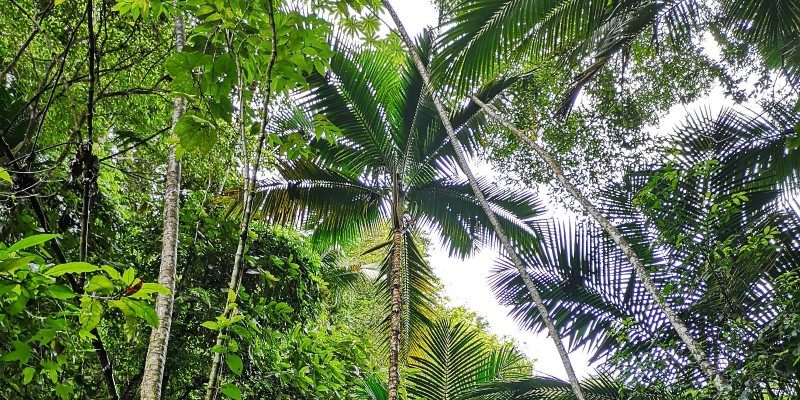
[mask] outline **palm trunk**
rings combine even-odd
[[[265,143],[269,117],[269,106],[271,98],[271,86],[272,80],[271,76],[277,56],[277,37],[272,0],[267,0],[268,14],[271,31],[271,53],[266,72],[266,83],[263,87],[265,93],[259,137],[253,157],[252,169],[247,156],[247,142],[243,110],[244,105],[241,94],[244,89],[240,83],[240,118],[242,142],[245,155],[244,159],[245,183],[243,197],[243,210],[236,253],[234,257],[234,263],[228,289],[228,299],[232,298],[230,293],[237,295],[241,283],[242,265],[247,247],[248,232],[252,214],[253,193],[255,189],[257,174],[260,164],[262,151]],[[219,380],[222,363],[222,353],[215,353],[210,371],[205,400],[212,400],[216,395],[219,389]],[[221,345],[225,342],[226,331],[219,330],[215,345]],[[226,318],[231,318],[230,301],[227,301],[223,313]]]
[[[629,242],[624,238],[616,227],[581,193],[579,189],[570,183],[559,164],[545,149],[540,146],[530,137],[526,135],[515,126],[502,118],[494,108],[486,105],[475,96],[470,98],[489,115],[514,133],[531,147],[538,156],[542,158],[568,193],[574,197],[588,214],[606,231],[628,259],[640,281],[657,304],[660,309],[667,317],[670,323],[688,348],[693,358],[708,378],[720,389],[730,387],[725,378],[709,363],[707,355],[696,341],[683,321],[665,300],[663,294],[655,285],[642,262]]]
[[[387,386],[388,396],[387,400],[398,400],[399,376],[400,332],[401,324],[401,276],[402,254],[402,232],[399,228],[395,228],[393,235],[393,242],[392,259],[389,270],[390,274],[391,286],[390,345],[389,363],[388,384]]]
[[[416,67],[422,77],[426,89],[431,97],[439,117],[443,124],[449,139],[455,151],[457,161],[462,171],[467,177],[471,187],[477,199],[487,216],[505,252],[510,256],[528,291],[542,319],[545,324],[561,358],[575,396],[580,400],[585,399],[568,355],[558,332],[543,302],[539,292],[532,281],[520,257],[516,252],[509,239],[478,185],[477,181],[469,167],[463,148],[457,138],[449,117],[432,84],[426,67],[415,50],[413,43],[403,26],[399,18],[387,0],[381,0],[392,17],[402,38],[406,44]]]
[[[181,170],[180,161],[177,159],[175,145],[171,145],[168,158],[168,164],[166,173],[161,260],[158,282],[170,290],[170,295],[157,295],[155,309],[158,317],[159,325],[152,329],[141,385],[141,400],[157,400],[161,398],[162,383],[167,355],[174,300],[179,232],[179,201]],[[181,52],[185,42],[185,37],[183,17],[180,13],[174,16],[174,28],[176,40],[176,51]],[[175,98],[173,104],[172,128],[174,129],[185,108],[184,98]]]

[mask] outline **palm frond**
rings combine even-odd
[[[522,380],[486,384],[463,399],[498,400],[570,400],[576,398],[570,387],[569,383],[558,378],[546,376],[540,376]],[[582,380],[581,385],[586,399],[597,400],[655,400],[676,398],[676,394],[664,389],[660,390],[652,388],[643,392],[626,388],[625,386],[610,377],[601,375]]]
[[[417,218],[422,225],[429,228],[447,240],[451,255],[465,256],[470,254],[476,249],[476,245],[497,245],[497,240],[491,225],[467,182],[461,180],[439,179],[412,188],[408,195],[411,206],[418,214]],[[533,192],[525,190],[511,190],[493,184],[486,179],[479,179],[478,183],[509,237],[519,243],[534,240],[533,231],[528,227],[528,223],[543,214],[543,207]]]
[[[508,345],[493,350],[488,347],[487,342],[478,335],[478,329],[463,321],[454,321],[447,317],[441,317],[434,322],[419,342],[419,352],[410,359],[409,366],[419,371],[408,377],[408,393],[411,398],[420,399],[459,399],[464,398],[480,385],[488,382],[525,377],[527,368],[526,360],[515,347]]]
[[[384,379],[376,375],[369,375],[358,381],[357,386],[354,392],[355,395],[358,400],[388,400],[388,392],[384,384]]]
[[[439,81],[455,83],[462,90],[471,91],[482,82],[493,79],[510,64],[512,65],[521,59],[534,63],[552,54],[559,53],[590,34],[610,10],[608,1],[586,0],[549,0],[543,1],[487,0],[483,1],[462,1],[450,9],[442,24],[442,35],[436,43],[443,56],[433,64],[433,71]]]

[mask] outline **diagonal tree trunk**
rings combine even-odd
[[[536,143],[534,139],[526,135],[515,126],[501,117],[497,110],[487,105],[474,95],[470,98],[489,115],[517,135],[521,140],[529,145],[538,156],[542,158],[568,193],[574,197],[588,214],[606,231],[628,259],[640,281],[651,296],[656,302],[659,308],[667,317],[670,323],[688,348],[693,358],[708,378],[720,389],[725,389],[730,386],[720,372],[708,361],[708,357],[691,334],[683,320],[678,315],[666,302],[661,291],[657,288],[647,272],[645,267],[633,248],[614,225],[582,194],[580,190],[569,182],[560,165],[547,151]]]
[[[223,311],[224,316],[228,319],[232,318],[230,305],[231,293],[236,297],[240,286],[242,275],[242,265],[247,248],[247,241],[253,206],[253,195],[256,184],[257,173],[260,166],[262,151],[265,143],[269,118],[269,106],[271,99],[272,74],[277,56],[277,36],[274,12],[274,6],[272,0],[267,0],[267,8],[271,34],[271,52],[269,61],[266,71],[266,82],[262,89],[265,93],[259,136],[253,158],[252,168],[247,153],[247,141],[244,117],[244,103],[242,93],[244,88],[241,82],[241,71],[239,75],[240,83],[239,87],[240,97],[240,131],[244,153],[244,167],[245,181],[243,197],[243,209],[240,227],[238,242],[228,289],[228,300]],[[223,354],[216,352],[214,356],[208,382],[205,399],[210,400],[214,399],[219,389],[220,370],[222,366]],[[225,342],[226,330],[219,330],[216,345],[221,345]]]
[[[464,150],[457,138],[447,113],[432,83],[426,67],[415,50],[413,43],[398,16],[390,4],[388,0],[381,0],[394,21],[401,36],[407,47],[416,67],[435,106],[437,113],[443,124],[449,139],[455,151],[457,161],[462,171],[466,176],[475,195],[493,227],[498,238],[504,250],[510,256],[528,291],[541,317],[544,322],[561,358],[575,396],[580,400],[585,400],[584,396],[565,347],[547,309],[543,303],[541,296],[530,277],[520,257],[516,252],[509,239],[478,185],[477,181],[468,164]],[[397,400],[390,396],[388,400]]]
[[[175,144],[170,146],[166,176],[164,202],[163,233],[161,259],[158,282],[171,291],[170,295],[157,295],[155,308],[158,317],[159,325],[152,329],[141,386],[141,400],[157,400],[161,398],[162,382],[167,355],[174,299],[178,251],[179,229],[179,202],[181,171],[180,162],[177,158]],[[183,15],[179,13],[174,16],[174,30],[176,41],[176,51],[181,52],[185,42],[185,37]],[[178,97],[173,102],[172,130],[185,111],[185,99]]]

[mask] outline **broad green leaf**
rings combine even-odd
[[[0,361],[7,362],[19,361],[23,364],[28,362],[31,354],[31,347],[27,344],[23,342],[19,341],[13,341],[10,343],[13,348],[11,352],[7,353],[0,357]]]
[[[85,331],[90,331],[96,328],[99,324],[102,318],[103,312],[103,307],[100,301],[86,297],[81,298],[81,313],[79,317],[79,321]]]
[[[30,294],[29,294],[28,290],[21,286],[20,287],[20,293],[16,300],[8,307],[8,313],[12,315],[16,315],[20,313],[20,312],[24,310],[30,298]]]
[[[202,323],[201,326],[206,328],[212,330],[216,331],[219,330],[219,327],[217,323],[212,321],[206,321]]]
[[[24,265],[29,263],[34,260],[35,257],[31,256],[26,257],[14,258],[7,259],[1,262],[0,263],[0,272],[12,272]]]
[[[9,253],[27,248],[44,243],[57,237],[59,235],[53,234],[40,234],[25,238],[14,244],[7,249]]]
[[[0,296],[4,295],[10,291],[15,289],[15,288],[20,285],[15,282],[9,281],[0,281]]]
[[[229,383],[224,385],[220,388],[220,392],[229,398],[237,400],[241,400],[242,398],[241,390],[237,387]]]
[[[98,275],[91,278],[85,290],[90,293],[97,292],[105,292],[109,293],[114,291],[115,289],[113,282],[110,279],[103,275]]]
[[[0,180],[2,180],[8,182],[9,184],[13,184],[13,182],[8,171],[1,167],[0,168]]]
[[[54,338],[56,334],[56,329],[41,329],[33,336],[27,342],[35,342],[33,341],[39,342],[39,346],[44,346],[50,342]]]
[[[58,299],[70,299],[76,297],[77,295],[71,288],[65,285],[59,284],[52,284],[46,289],[46,293],[51,297]]]
[[[44,274],[50,276],[57,277],[66,274],[71,274],[93,272],[98,271],[100,268],[94,265],[88,263],[82,262],[72,262],[70,263],[60,264],[53,267],[45,271]]]
[[[100,268],[113,280],[123,281],[122,280],[122,278],[119,272],[114,268],[108,265],[104,265]]]
[[[120,300],[123,302],[133,310],[137,316],[143,320],[152,327],[157,327],[159,324],[158,317],[153,307],[146,303],[142,301],[135,300],[125,297]]]
[[[26,367],[23,371],[23,384],[26,385],[30,383],[31,382],[36,371],[34,368],[30,367]]]
[[[238,355],[234,354],[229,354],[226,358],[226,363],[233,373],[234,372],[237,376],[241,376],[243,369],[243,361]]]
[[[125,271],[124,272],[122,276],[122,280],[125,284],[126,286],[130,286],[133,282],[135,278],[135,272],[133,268],[131,268],[133,267],[129,268]]]
[[[157,283],[144,283],[139,291],[142,293],[156,293],[167,296],[171,295],[170,290],[164,286]]]

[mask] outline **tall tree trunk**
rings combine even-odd
[[[515,126],[500,116],[496,109],[484,103],[474,95],[470,98],[489,115],[510,130],[531,147],[538,156],[542,158],[568,193],[574,197],[588,214],[604,229],[618,246],[628,259],[640,281],[657,304],[659,308],[667,317],[670,323],[688,348],[693,358],[708,378],[720,389],[725,389],[730,386],[720,372],[710,363],[707,355],[697,343],[684,322],[665,300],[663,294],[655,285],[642,262],[631,245],[622,235],[616,227],[600,212],[598,208],[585,197],[567,178],[558,162],[543,148],[536,143],[534,139],[526,135]]]
[[[390,274],[391,288],[390,343],[389,366],[387,392],[388,390],[388,400],[394,400],[398,399],[399,377],[400,332],[401,326],[401,309],[402,305],[401,290],[402,241],[402,232],[400,228],[395,228],[393,235],[393,243],[392,258],[389,270]]]
[[[477,199],[487,216],[505,252],[510,256],[528,291],[556,347],[562,361],[574,394],[580,400],[585,400],[575,372],[557,329],[553,323],[538,291],[531,279],[523,263],[498,220],[479,187],[477,181],[468,164],[464,150],[457,138],[449,117],[432,83],[426,67],[417,53],[414,49],[414,45],[398,16],[390,4],[388,0],[382,0],[382,2],[393,19],[402,38],[405,43],[417,69],[434,104],[438,115],[444,126],[449,139],[455,151],[456,159],[462,171],[467,177],[471,187]]]
[[[179,202],[181,171],[180,162],[177,158],[175,144],[170,146],[166,176],[164,202],[163,229],[161,259],[158,282],[170,290],[170,295],[157,295],[155,309],[158,317],[159,325],[152,329],[141,386],[141,400],[157,400],[161,398],[162,382],[168,349],[174,299],[178,251],[179,229]],[[174,30],[176,41],[176,49],[179,53],[185,45],[185,36],[183,15],[179,13],[174,16]],[[179,119],[183,114],[185,109],[185,100],[181,97],[174,99],[173,105],[172,126],[173,131]]]
[[[240,131],[244,153],[244,167],[245,181],[243,197],[243,209],[237,247],[228,288],[228,300],[223,311],[224,317],[231,319],[230,299],[238,294],[242,276],[242,265],[247,247],[248,232],[252,214],[253,198],[258,170],[260,166],[262,152],[265,142],[269,118],[269,106],[271,98],[271,92],[272,74],[277,56],[277,35],[272,0],[267,0],[267,8],[271,34],[271,53],[266,72],[266,84],[261,87],[265,92],[260,131],[251,167],[247,153],[247,141],[243,109],[245,105],[242,99],[241,94],[244,89],[240,83]],[[219,389],[219,380],[223,354],[219,353],[214,353],[205,399],[212,400],[216,395]],[[223,345],[227,331],[219,330],[215,345]]]

